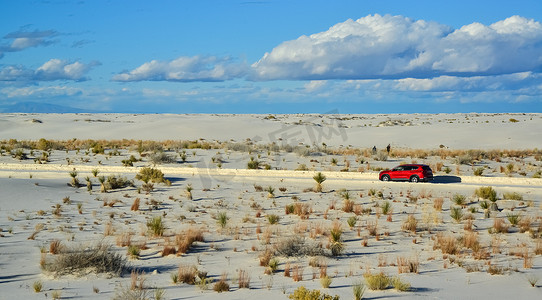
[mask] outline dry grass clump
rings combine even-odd
[[[140,198],[136,198],[131,206],[131,211],[137,211],[139,210],[140,202]]]
[[[460,249],[457,242],[457,239],[451,235],[446,235],[440,232],[436,234],[433,248],[434,250],[439,249],[441,250],[443,254],[458,254]]]
[[[177,255],[187,253],[195,242],[204,242],[204,239],[202,230],[191,227],[185,231],[180,233],[175,236],[175,243],[177,247]]]
[[[103,244],[97,244],[97,245],[86,248],[82,246],[75,247],[70,249],[64,249],[51,260],[46,260],[42,266],[45,271],[53,273],[56,276],[70,274],[78,275],[86,272],[103,273],[110,273],[118,276],[127,269],[126,259],[121,254],[115,253],[111,250],[111,246]]]
[[[238,275],[238,285],[240,289],[243,288],[250,288],[250,277],[247,272],[246,270],[240,269]]]
[[[401,226],[402,230],[409,231],[410,231],[413,233],[415,233],[417,229],[418,220],[413,216],[415,215],[409,215],[404,221],[402,225]]]
[[[288,214],[293,214],[297,215],[302,219],[308,219],[312,211],[312,209],[310,205],[306,203],[302,203],[296,202],[285,207],[285,213]]]
[[[441,197],[437,197],[439,198],[435,198],[433,204],[434,209],[438,211],[442,211],[442,207],[444,202],[444,199]]]
[[[192,265],[190,266],[182,264],[178,266],[177,281],[183,283],[184,283],[192,285],[196,284],[198,273],[198,271],[196,267]]]
[[[494,221],[492,229],[493,234],[494,233],[508,233],[509,229],[509,227],[502,218],[495,218]]]
[[[303,274],[304,270],[303,267],[298,264],[295,264],[292,268],[292,277],[293,281],[298,282],[303,280]]]
[[[419,261],[417,257],[416,257],[412,259],[408,259],[404,257],[397,257],[397,262],[398,272],[399,274],[404,273],[416,273],[416,275],[419,271]]]
[[[218,281],[214,284],[213,289],[215,291],[220,293],[222,292],[229,291],[230,289],[230,287],[228,283],[227,282],[227,275],[224,273],[223,273]]]
[[[116,237],[116,242],[117,246],[124,247],[130,246],[132,244],[131,242],[131,238],[133,234],[134,233],[129,232],[125,232],[120,235]]]
[[[52,254],[59,254],[64,249],[63,245],[62,245],[60,240],[54,240],[50,243],[49,252]]]

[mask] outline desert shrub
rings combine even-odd
[[[509,200],[523,201],[523,197],[520,193],[516,192],[506,192],[503,194],[503,198]]]
[[[111,246],[103,244],[99,244],[87,248],[80,246],[64,250],[53,258],[51,261],[45,261],[43,268],[45,271],[53,273],[55,276],[71,274],[72,275],[77,275],[85,273],[85,271],[90,271],[96,273],[110,273],[118,276],[128,269],[126,259],[120,254],[116,253],[111,250]]]
[[[166,154],[167,153],[162,152],[158,152],[153,154],[152,154],[149,159],[153,164],[169,164],[176,163],[176,160],[174,156]]]
[[[297,235],[285,238],[278,242],[275,246],[275,253],[282,256],[289,257],[315,256],[320,256],[324,255],[324,251],[319,245],[315,244],[309,244],[304,237]]]
[[[391,278],[382,272],[381,273],[375,274],[368,273],[364,274],[364,277],[367,284],[367,287],[372,290],[383,290],[388,288],[391,283]]]
[[[299,164],[295,170],[296,171],[307,171],[310,169],[304,164]]]
[[[141,249],[138,246],[134,245],[130,245],[127,250],[127,253],[129,257],[133,259],[137,259],[139,258]]]
[[[268,222],[271,224],[277,224],[280,219],[280,217],[279,216],[274,214],[269,214],[271,215],[267,215]]]
[[[388,155],[387,151],[384,151],[383,150],[379,151],[375,156],[374,159],[378,161],[387,161],[388,157]]]
[[[332,282],[332,278],[326,275],[322,277],[320,277],[320,281],[322,288],[329,288]]]
[[[323,293],[322,293],[318,290],[308,290],[303,286],[298,287],[293,293],[288,296],[289,299],[296,300],[340,300],[339,296],[331,296],[327,294]]]
[[[411,285],[407,282],[402,281],[398,276],[391,278],[391,284],[394,288],[395,289],[399,291],[406,291],[410,290]]]
[[[135,178],[142,181],[146,183],[148,182],[161,183],[166,183],[166,179],[164,178],[164,174],[158,169],[147,167],[143,167],[136,176]]]
[[[484,168],[483,167],[479,167],[475,169],[474,168],[473,174],[476,176],[482,176],[484,171]]]
[[[24,160],[28,159],[28,157],[26,153],[25,153],[23,149],[17,149],[12,151],[11,150],[11,154],[13,158],[20,160]]]
[[[488,200],[494,202],[497,200],[497,194],[495,190],[490,186],[486,187],[481,187],[476,189],[474,193],[475,195],[476,196],[482,199]]]
[[[147,226],[150,232],[155,236],[162,236],[164,232],[165,228],[161,216],[155,216],[157,217],[153,217],[151,220],[147,221]]]
[[[463,154],[465,155],[461,155],[455,158],[455,163],[461,165],[461,164],[468,165],[472,164],[474,160],[474,159],[471,155],[467,154]]]
[[[259,169],[260,167],[260,163],[259,161],[254,159],[254,157],[250,157],[250,161],[247,164],[247,168],[250,169]]]
[[[125,178],[118,175],[117,176],[111,175],[112,176],[108,176],[106,182],[104,183],[107,190],[119,189],[130,186],[133,186],[133,182],[128,180]]]

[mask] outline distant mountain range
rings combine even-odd
[[[0,112],[7,113],[96,113],[99,111],[94,111],[77,108],[46,103],[28,102],[23,102],[0,108]]]

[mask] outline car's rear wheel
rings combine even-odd
[[[388,175],[383,175],[381,179],[383,181],[390,181],[390,176]]]
[[[415,183],[419,182],[419,177],[416,175],[414,175],[410,177],[410,182],[414,182]]]

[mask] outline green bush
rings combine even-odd
[[[260,165],[260,163],[259,161],[254,159],[254,157],[251,157],[249,162],[247,164],[247,168],[250,169],[259,169]]]
[[[503,194],[503,198],[509,200],[523,201],[523,197],[520,193],[516,192],[506,192]]]
[[[482,176],[483,174],[484,169],[483,167],[479,167],[474,170],[474,175],[477,176]]]
[[[318,290],[308,290],[303,286],[298,287],[293,293],[289,295],[289,299],[296,300],[337,300],[341,299],[337,295],[333,296],[327,295],[329,294],[322,293]]]
[[[382,272],[378,274],[369,274],[371,273],[364,274],[364,277],[366,281],[368,288],[372,290],[383,290],[388,288],[391,283],[391,278]]]
[[[476,189],[475,192],[475,196],[479,197],[480,198],[494,202],[497,200],[497,194],[495,190],[490,186],[486,187],[481,187]]]
[[[158,169],[147,167],[145,167],[140,170],[140,172],[136,175],[136,179],[140,180],[146,183],[150,182],[159,183],[167,183],[163,173]]]

